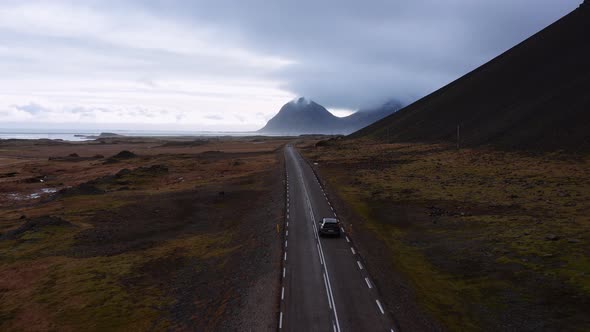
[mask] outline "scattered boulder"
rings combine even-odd
[[[19,173],[17,172],[10,172],[6,173],[0,174],[0,178],[16,177],[15,176]]]
[[[119,162],[120,160],[131,159],[137,157],[137,155],[132,152],[127,150],[123,150],[115,155],[108,158],[104,163],[106,164],[110,164]]]
[[[58,193],[59,195],[64,196],[88,195],[93,195],[104,194],[105,191],[97,187],[91,182],[87,182],[78,185],[74,187],[61,189]]]
[[[158,164],[155,165],[138,167],[140,168],[136,169],[140,172],[154,174],[163,173],[167,173],[168,171],[168,167],[164,165]]]
[[[126,168],[125,168],[123,169],[122,169],[118,172],[116,173],[115,177],[120,178],[131,173],[132,171]]]
[[[545,237],[545,239],[551,241],[555,241],[559,240],[559,236],[558,236],[554,234],[547,234]]]
[[[34,232],[40,231],[42,228],[50,226],[64,226],[69,227],[74,226],[69,222],[56,216],[44,216],[36,218],[30,219],[16,229],[9,231],[1,236],[0,237],[2,239],[15,239],[20,237],[24,233],[29,231]]]
[[[72,153],[68,155],[68,157],[77,158],[81,157],[76,153]]]
[[[127,150],[123,150],[112,157],[110,158],[121,159],[128,159],[137,157],[137,155],[132,152]]]

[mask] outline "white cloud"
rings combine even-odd
[[[204,25],[197,26],[174,20],[161,18],[140,9],[132,12],[106,12],[101,8],[53,2],[0,4],[0,37],[7,41],[0,48],[0,71],[4,74],[0,78],[0,126],[15,122],[23,125],[34,123],[62,124],[85,123],[159,124],[171,130],[180,125],[198,130],[213,125],[220,126],[219,120],[206,115],[232,114],[222,126],[254,131],[265,123],[251,114],[262,111],[266,114],[274,113],[292,94],[279,89],[280,83],[267,77],[269,73],[289,65],[292,61],[278,57],[257,53],[224,41],[215,30]],[[30,107],[37,107],[38,112],[29,112]]]
[[[0,126],[55,126],[118,125],[166,129],[225,130],[252,130],[260,128],[287,101],[300,94],[310,97],[332,110],[336,115],[346,115],[353,109],[394,97],[411,101],[472,69],[550,23],[577,6],[580,0],[537,0],[484,2],[467,0],[403,2],[399,1],[231,0],[206,1],[172,0],[168,1],[60,0],[46,1],[24,0],[2,0],[0,6]]]

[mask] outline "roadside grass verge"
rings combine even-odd
[[[328,185],[363,221],[355,223],[354,227],[364,227],[389,248],[389,263],[398,272],[402,273],[414,289],[417,301],[449,330],[477,330],[484,326],[513,329],[549,329],[563,326],[590,327],[590,321],[581,308],[590,300],[590,267],[588,253],[590,237],[590,202],[584,197],[590,197],[590,156],[555,153],[524,153],[486,149],[456,149],[439,145],[417,144],[382,144],[369,141],[349,141],[324,147],[307,147],[302,150],[308,159],[318,163],[317,168]]]

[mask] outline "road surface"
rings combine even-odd
[[[318,237],[317,224],[323,217],[335,217],[337,212],[333,208],[311,168],[302,158],[293,146],[289,145],[285,148],[287,205],[286,210],[285,236],[279,321],[279,331],[394,331],[394,326],[391,318],[384,307],[356,250],[345,233],[339,238],[330,238]]]

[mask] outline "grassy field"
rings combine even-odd
[[[180,330],[265,329],[275,326],[276,295],[279,265],[278,249],[280,245],[275,226],[282,217],[281,159],[276,150],[285,142],[279,140],[244,140],[211,141],[197,144],[177,142],[170,144],[155,140],[98,144],[91,143],[47,145],[30,142],[0,142],[0,314],[0,330],[91,330]],[[109,158],[123,150],[129,150],[132,154]]]
[[[386,144],[357,140],[333,141],[303,147],[304,154],[310,160],[318,163],[317,169],[331,190],[343,203],[342,209],[351,208],[350,222],[356,232],[368,232],[379,244],[361,243],[367,247],[380,246],[386,250],[385,261],[369,255],[368,260],[377,270],[383,269],[392,273],[400,273],[410,286],[416,302],[446,330],[590,330],[590,318],[586,309],[590,304],[590,201],[590,156],[559,153],[522,153],[483,149],[456,149],[442,145]],[[388,285],[386,272],[379,285],[389,298],[389,305],[395,308],[394,290]]]

